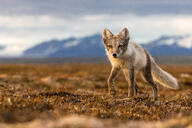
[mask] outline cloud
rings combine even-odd
[[[89,21],[97,21],[106,20],[110,18],[109,15],[103,15],[105,14],[101,15],[102,14],[98,15],[86,15],[82,18],[84,18],[84,20]]]
[[[192,1],[190,0],[158,0],[160,1],[154,0],[101,0],[57,0],[57,3],[53,0],[1,0],[0,3],[0,15],[45,15],[69,17],[74,17],[90,14],[125,14],[130,13],[140,15],[162,14],[192,14],[191,5],[192,7]]]
[[[61,17],[52,16],[44,15],[33,15],[27,16],[29,15],[15,16],[0,16],[0,33],[0,45],[4,45],[8,48],[0,52],[0,55],[19,56],[22,52],[22,51],[39,43],[43,41],[54,39],[63,39],[72,36],[80,37],[90,35],[96,33],[102,33],[104,28],[109,28],[112,32],[117,33],[124,27],[128,27],[131,35],[131,39],[140,43],[144,43],[150,40],[152,40],[163,34],[173,35],[177,34],[178,35],[192,34],[192,26],[190,25],[192,20],[192,16],[188,15],[182,16],[184,15],[155,15],[143,16],[132,14],[112,15],[108,14],[100,14],[102,15],[96,14],[98,15],[87,15],[80,17],[76,17],[68,19]]]
[[[131,34],[132,40],[142,43],[154,39],[163,34],[167,34],[171,35],[178,34],[192,34],[192,29],[191,25],[192,17],[192,8],[191,10],[192,0],[163,0],[159,1],[149,0],[88,0],[57,0],[57,2],[50,0],[43,1],[39,0],[0,0],[0,45],[8,46],[4,51],[0,51],[0,55],[18,56],[26,49],[43,41],[54,39],[61,39],[73,36],[79,37],[89,35],[96,33],[101,33],[105,27],[111,29],[114,33],[118,33],[123,27],[128,27]]]

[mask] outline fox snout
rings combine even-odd
[[[118,54],[114,53],[111,55],[115,58],[117,58],[117,55]]]
[[[115,58],[117,58],[117,53],[114,53],[111,55]]]
[[[112,51],[110,51],[113,58],[118,58],[120,56],[121,52],[122,51],[118,48],[116,48],[115,46],[110,50]]]
[[[109,52],[113,58],[119,58],[122,54],[122,50],[117,48],[118,49],[114,49],[110,51]]]

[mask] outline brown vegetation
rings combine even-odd
[[[152,88],[138,77],[137,79],[139,87],[139,92],[138,96],[131,99],[126,99],[127,95],[127,83],[121,73],[117,80],[116,85],[117,95],[115,99],[108,96],[106,80],[110,71],[110,66],[105,64],[80,64],[48,65],[26,65],[18,64],[16,65],[0,65],[0,126],[6,124],[34,122],[36,120],[51,120],[58,121],[63,118],[66,119],[66,116],[70,118],[74,117],[76,119],[77,117],[81,120],[91,117],[93,120],[101,122],[102,125],[111,125],[115,122],[120,125],[125,121],[143,121],[139,123],[147,121],[164,121],[175,118],[177,116],[182,113],[184,115],[184,119],[191,119],[192,109],[192,67],[188,66],[176,66],[172,65],[166,66],[162,66],[164,69],[174,75],[178,80],[180,85],[182,86],[180,90],[172,90],[159,86],[159,102],[152,102]],[[183,122],[178,122],[179,121],[183,121],[177,119],[177,125]],[[187,126],[191,123],[183,123]],[[112,122],[108,124],[104,124],[107,122]],[[74,115],[82,115],[78,116],[71,116]]]

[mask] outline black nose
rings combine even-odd
[[[115,53],[113,53],[113,57],[115,57],[116,59],[117,55],[116,53]]]

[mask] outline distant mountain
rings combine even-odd
[[[81,38],[70,38],[63,40],[53,40],[45,42],[44,42],[29,49],[23,52],[23,56],[28,57],[101,57],[105,56],[105,52],[104,47],[102,43],[102,39],[101,35],[97,34],[94,35]],[[153,41],[147,43],[142,45],[153,55],[156,56],[179,55],[181,56],[186,55],[192,55],[192,36],[186,35],[188,36],[163,36]]]
[[[102,43],[101,36],[98,34],[94,34],[96,35],[89,36],[82,38],[76,39],[78,38],[71,38],[64,40],[54,40],[46,42],[44,42],[36,46],[26,50],[27,51],[24,51],[23,55],[29,57],[95,57],[104,56],[105,54],[105,52],[104,47]]]
[[[188,35],[184,36],[163,36],[159,38],[144,45],[143,45],[152,55],[157,56],[162,56],[173,55],[177,56],[192,55],[192,36]]]

